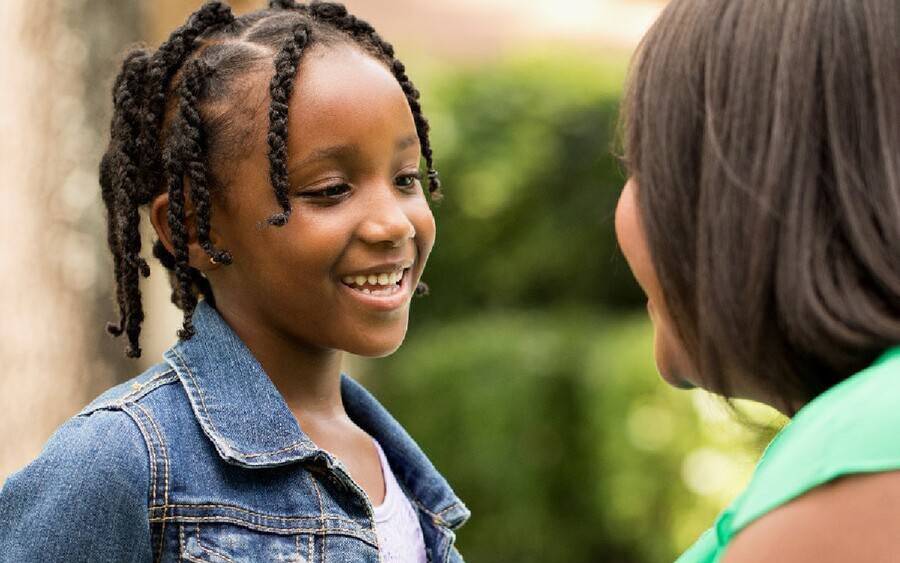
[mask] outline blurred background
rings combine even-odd
[[[673,391],[658,379],[652,361],[652,336],[641,295],[618,251],[613,234],[613,210],[624,177],[613,155],[618,103],[630,53],[663,5],[649,0],[347,0],[347,6],[393,42],[422,93],[446,197],[435,209],[440,235],[425,276],[433,295],[415,302],[408,340],[395,356],[378,360],[348,359],[348,370],[370,387],[421,444],[474,513],[457,538],[469,563],[669,562],[711,524],[718,511],[741,489],[771,432],[738,422],[724,404],[702,392]],[[104,389],[155,363],[173,340],[181,316],[169,302],[166,278],[158,267],[144,286],[147,315],[141,361],[124,360],[121,343],[106,336],[103,323],[114,318],[111,262],[106,245],[96,168],[108,134],[111,83],[125,47],[141,41],[155,46],[201,4],[199,0],[4,0],[0,5],[0,59],[6,71],[0,97],[0,182],[7,219],[0,222],[0,352],[0,481],[33,458],[56,427]],[[747,404],[752,420],[776,426],[775,413]],[[262,6],[262,1],[231,1],[238,13]]]

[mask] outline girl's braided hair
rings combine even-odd
[[[99,166],[102,197],[108,212],[108,244],[113,255],[119,322],[106,325],[113,336],[128,334],[127,357],[140,357],[139,337],[144,316],[138,280],[151,274],[148,264],[140,255],[139,209],[165,190],[169,196],[168,221],[175,253],[170,253],[158,239],[153,246],[153,254],[171,274],[172,302],[185,312],[179,338],[193,336],[192,315],[200,295],[214,306],[214,297],[208,280],[188,263],[188,227],[185,208],[187,195],[194,206],[198,242],[212,261],[228,265],[233,259],[227,250],[215,248],[210,241],[210,195],[224,188],[213,171],[237,154],[247,119],[233,118],[241,96],[234,96],[235,78],[272,65],[267,141],[271,183],[280,211],[266,220],[271,226],[284,226],[291,216],[286,162],[289,102],[300,59],[311,44],[352,43],[386,64],[403,90],[412,113],[427,171],[432,198],[440,198],[440,181],[433,164],[428,122],[422,113],[418,91],[408,77],[391,44],[382,39],[370,24],[348,13],[343,5],[329,2],[299,4],[291,0],[270,0],[269,8],[235,17],[228,6],[216,0],[203,5],[154,52],[141,47],[126,56],[113,88],[113,113],[109,144]],[[191,193],[185,193],[186,178]]]

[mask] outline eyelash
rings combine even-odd
[[[319,190],[304,192],[297,195],[304,198],[337,201],[343,198],[351,189],[349,185],[344,183],[327,186]],[[421,181],[422,177],[420,171],[400,175],[395,178],[395,185],[403,191],[408,192],[415,190]],[[404,185],[398,185],[397,182],[403,179],[410,179],[411,183]],[[339,193],[334,192],[339,189]]]
[[[420,171],[410,173],[402,174],[395,179],[395,184],[397,180],[409,178],[411,180],[410,184],[397,186],[408,191],[416,188],[422,179],[422,175]]]

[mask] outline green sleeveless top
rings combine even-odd
[[[894,347],[884,354],[872,365],[831,388],[803,407],[768,445],[746,489],[717,519],[713,528],[704,533],[694,545],[678,559],[676,563],[714,563],[722,560],[728,545],[735,535],[750,523],[816,487],[844,475],[900,470],[900,390],[900,347]]]

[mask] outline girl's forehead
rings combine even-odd
[[[389,136],[392,144],[395,138],[409,132],[415,132],[415,124],[405,96],[398,82],[382,62],[356,48],[336,46],[319,55],[305,60],[301,63],[290,102],[289,115],[289,129],[293,138],[300,142],[312,136],[335,139],[348,136],[382,133]]]

